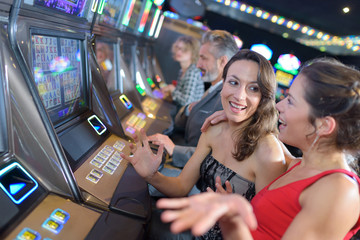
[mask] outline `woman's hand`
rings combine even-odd
[[[170,94],[175,90],[175,86],[172,84],[168,84],[168,85],[161,88],[160,90],[165,94]]]
[[[133,136],[136,146],[130,143],[130,148],[134,155],[131,157],[121,153],[121,156],[128,161],[133,165],[137,173],[147,181],[156,173],[159,166],[162,160],[162,157],[164,146],[163,144],[160,144],[157,154],[154,154],[149,146],[148,138],[145,133],[143,129],[140,130],[141,142],[137,135]]]
[[[211,125],[215,125],[220,122],[223,121],[227,121],[228,119],[224,111],[225,110],[221,110],[214,113],[207,118],[206,119],[204,123],[201,128],[201,132],[206,132],[209,126]]]
[[[217,176],[215,180],[216,181],[215,185],[217,194],[218,193],[227,194],[233,193],[233,190],[231,185],[229,181],[227,179],[225,182],[225,187],[226,189],[223,188],[222,185],[220,176]],[[207,192],[214,192],[209,186],[207,189]]]
[[[257,222],[251,206],[247,200],[241,196],[236,194],[221,194],[210,192],[191,196],[186,198],[172,199],[160,199],[157,203],[157,208],[168,209],[161,216],[162,221],[167,223],[172,221],[171,228],[172,233],[178,233],[190,229],[195,236],[199,236],[205,233],[218,221],[220,221],[221,225],[226,225],[222,228],[223,236],[237,236],[241,237],[250,235],[249,229],[255,229],[257,226]]]

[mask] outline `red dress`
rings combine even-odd
[[[300,162],[296,164],[286,172],[272,182],[258,193],[251,201],[258,223],[258,228],[252,232],[253,238],[256,240],[279,239],[283,236],[286,230],[296,215],[300,212],[301,208],[299,201],[299,197],[303,190],[324,176],[334,173],[343,173],[355,179],[360,185],[360,180],[357,175],[346,170],[340,169],[325,171],[312,177],[294,182],[272,190],[268,190],[269,186],[279,178],[300,164]],[[360,228],[360,217],[356,224],[346,236],[344,239],[350,239]]]

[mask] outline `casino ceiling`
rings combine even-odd
[[[246,0],[242,1],[224,0],[170,0],[165,3],[184,17],[192,17],[196,15],[207,15],[208,12],[213,12],[222,16],[241,22],[245,23],[295,41],[307,46],[316,48],[321,51],[330,53],[336,55],[347,55],[360,56],[360,0],[256,0]],[[350,8],[346,14],[343,9],[346,7]]]

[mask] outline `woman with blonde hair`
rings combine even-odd
[[[181,68],[178,76],[177,85],[170,84],[166,86],[161,89],[166,99],[172,101],[180,108],[180,107],[191,103],[200,100],[204,93],[204,84],[201,79],[200,70],[196,66],[200,45],[200,41],[190,36],[181,36],[176,40],[172,46],[172,51],[173,57],[175,61],[179,62]]]

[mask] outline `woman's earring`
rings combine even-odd
[[[308,151],[310,151],[314,146],[316,144],[320,137],[318,134],[317,130],[316,132],[316,137],[310,147]]]

